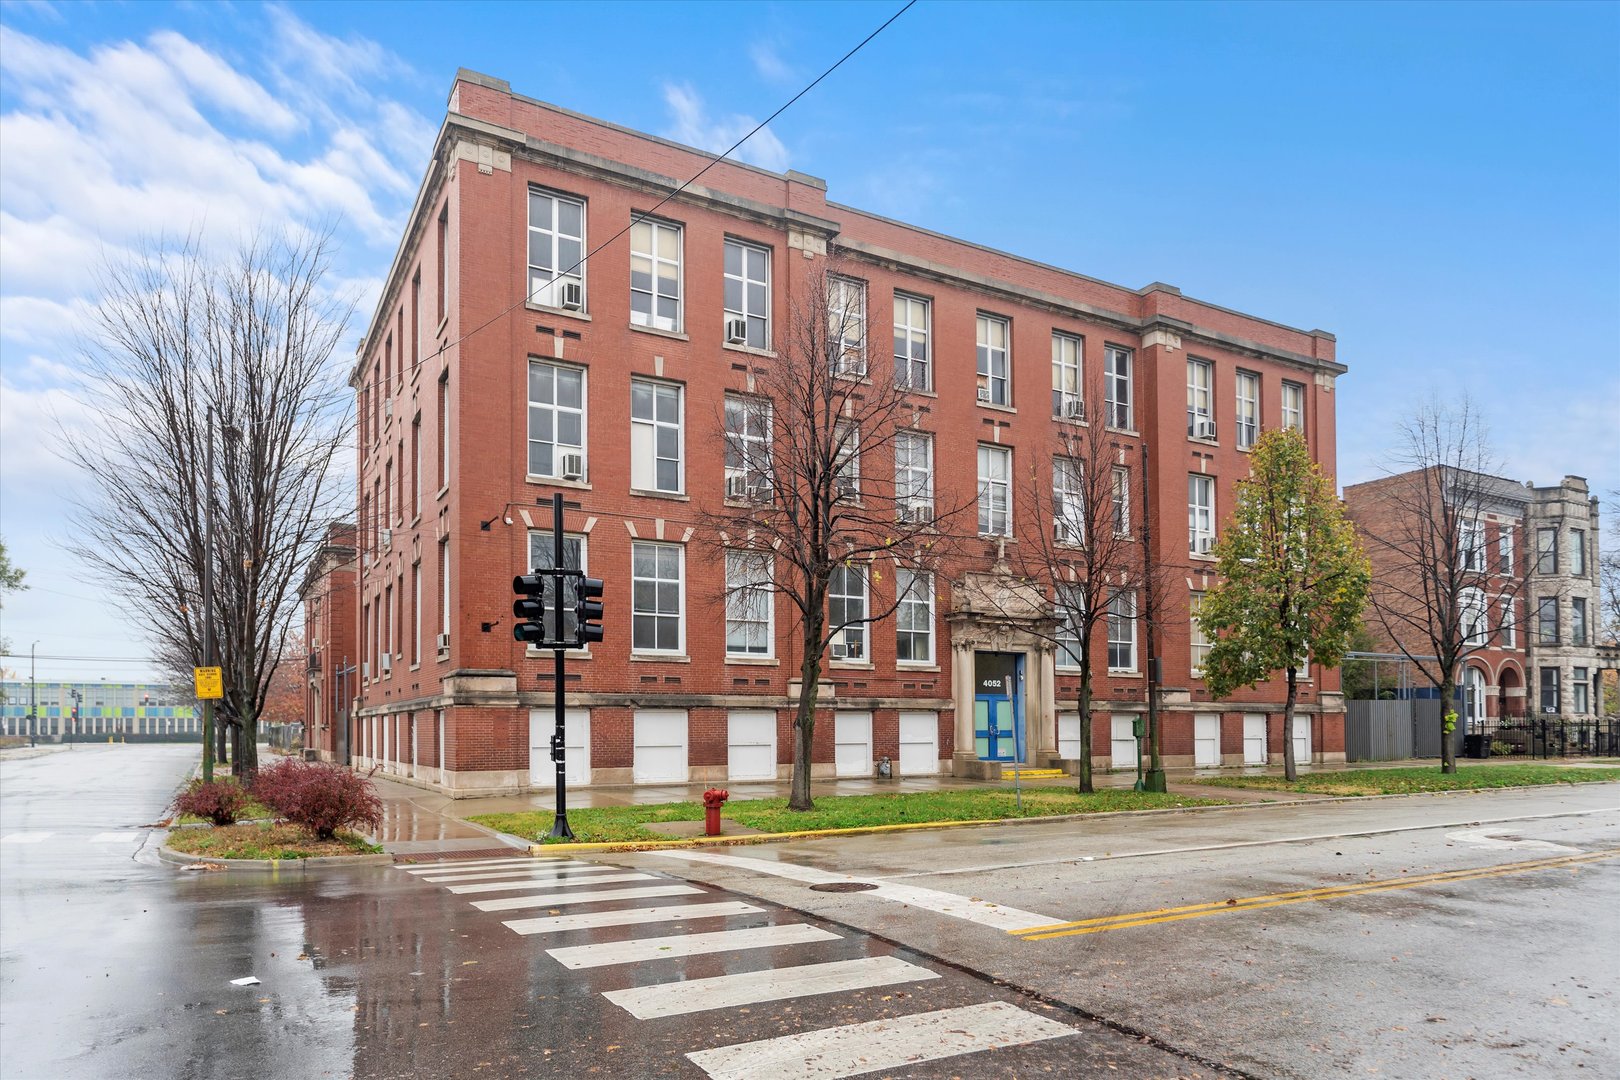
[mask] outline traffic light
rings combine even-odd
[[[575,641],[578,647],[603,640],[603,628],[600,622],[604,614],[602,598],[605,583],[600,579],[581,577],[576,580],[576,620]]]
[[[537,644],[546,641],[546,583],[549,575],[539,574],[515,576],[513,583],[513,591],[518,597],[513,604],[513,615],[518,621],[514,622],[513,633],[516,641]]]

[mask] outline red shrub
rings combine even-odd
[[[218,780],[206,783],[196,778],[173,801],[170,808],[175,812],[209,819],[215,826],[228,826],[234,823],[250,801],[248,793],[234,782]]]
[[[278,815],[293,823],[307,828],[319,839],[330,839],[339,828],[361,826],[376,830],[382,822],[382,806],[371,781],[344,767],[325,763],[307,762],[289,758],[260,770],[254,782],[254,795]]]

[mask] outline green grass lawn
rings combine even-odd
[[[726,803],[722,818],[764,832],[784,832],[913,823],[996,820],[1047,815],[1090,813],[1221,804],[1225,800],[1110,789],[1088,795],[1047,788],[1024,791],[1021,815],[1013,788],[856,796],[828,796],[815,799],[815,810],[804,813],[789,810],[783,797]],[[640,806],[570,809],[568,819],[578,842],[640,842],[672,839],[644,827],[647,823],[703,820],[703,806],[697,802],[680,802]],[[470,820],[512,835],[545,842],[554,817],[551,812],[532,812],[477,815]]]
[[[325,856],[373,854],[383,849],[352,833],[340,832],[332,841],[317,841],[306,829],[288,824],[260,824],[254,823],[215,828],[184,828],[171,831],[165,845],[173,850],[189,854],[217,858],[244,859],[300,859]]]
[[[1431,767],[1352,770],[1301,774],[1293,784],[1280,776],[1240,776],[1204,778],[1195,782],[1209,786],[1284,791],[1326,795],[1377,795],[1484,789],[1564,783],[1585,783],[1620,780],[1620,768],[1591,768],[1573,769],[1550,765],[1509,763],[1499,764],[1462,764],[1456,774],[1442,774],[1438,764]]]

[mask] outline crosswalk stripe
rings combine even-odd
[[[760,913],[761,908],[743,902],[725,901],[699,904],[687,904],[584,913],[505,921],[504,925],[521,935],[532,935],[616,926],[666,922],[675,922]]]
[[[512,867],[504,869],[441,875],[424,876],[417,879],[430,882],[453,882],[531,876],[541,879],[556,879],[592,876],[582,867],[554,868],[536,868]],[[595,866],[590,871],[616,870],[621,868],[608,866]]]
[[[715,1080],[831,1080],[997,1048],[1024,1044],[1075,1034],[1075,1029],[1004,1002],[992,1002],[811,1031],[690,1053],[685,1055]]]
[[[140,839],[142,833],[138,831],[112,831],[99,833],[88,839],[90,843],[112,843],[133,841]]]
[[[396,868],[413,875],[426,874],[455,870],[489,868],[508,865],[536,866],[551,865],[538,859],[527,857],[508,858],[472,861],[452,860],[426,864],[397,865]]]
[[[512,881],[508,880],[443,886],[453,894],[470,894],[522,890],[531,890],[550,887],[561,888],[569,888],[619,877],[619,875],[599,875],[575,879],[536,879]],[[649,879],[653,875],[646,875]]]
[[[941,978],[939,974],[891,955],[745,972],[605,992],[603,996],[640,1020],[669,1016],[902,983],[919,982]]]
[[[40,843],[55,834],[49,832],[19,832],[0,837],[0,843]]]
[[[668,958],[793,945],[839,939],[840,935],[803,923],[769,925],[711,932],[634,939],[547,950],[550,955],[568,968],[574,970]]]
[[[503,911],[537,907],[557,907],[580,903],[700,894],[702,890],[687,885],[671,884],[636,888],[603,890],[591,892],[534,894],[473,902],[472,906],[482,911]]]

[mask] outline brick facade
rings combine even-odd
[[[766,314],[779,340],[795,294],[833,252],[865,288],[870,372],[885,371],[893,295],[926,299],[931,385],[915,399],[933,446],[933,475],[974,484],[981,442],[1011,448],[1015,469],[1051,472],[1053,333],[1076,336],[1089,387],[1114,347],[1129,357],[1132,418],[1110,433],[1123,454],[1151,447],[1155,559],[1176,578],[1160,628],[1167,765],[1194,764],[1194,713],[1219,712],[1218,762],[1242,762],[1244,715],[1263,714],[1274,742],[1284,689],[1278,679],[1214,707],[1191,670],[1188,596],[1210,584],[1213,564],[1184,541],[1190,473],[1211,476],[1218,522],[1248,464],[1235,436],[1239,373],[1254,390],[1257,429],[1284,424],[1284,397],[1326,473],[1334,470],[1335,339],[1198,302],[1163,284],[1127,289],[830,203],[822,180],[721,161],[653,218],[679,231],[679,317],[670,330],[633,322],[629,235],[616,238],[587,262],[577,307],[559,292],[529,299],[528,243],[552,244],[559,265],[572,261],[555,195],[582,206],[584,251],[612,238],[712,160],[705,154],[516,95],[501,81],[462,71],[453,85],[448,114],[380,303],[357,354],[359,571],[356,623],[363,669],[349,740],[357,761],[461,796],[550,783],[551,659],[512,641],[510,578],[529,569],[531,530],[549,529],[552,492],[566,495],[565,531],[582,538],[588,572],[607,581],[607,638],[569,664],[569,704],[586,718],[575,783],[728,779],[768,755],[778,776],[790,768],[799,649],[785,602],[777,606],[769,658],[726,656],[723,562],[698,529],[703,510],[723,503],[722,395],[747,388],[747,365],[772,361],[774,353],[726,340],[725,242],[752,244],[769,259]],[[861,663],[831,663],[815,740],[815,772],[868,775],[884,756],[910,770],[996,774],[974,751],[973,718],[976,653],[999,650],[1019,657],[1025,759],[1042,765],[1063,758],[1058,718],[1078,694],[1078,677],[1054,666],[1052,646],[973,614],[959,597],[965,574],[995,575],[995,544],[976,541],[936,580],[932,663],[900,663],[893,619],[873,626]],[[661,543],[680,553],[681,648],[658,653],[631,650],[632,545]],[[632,378],[675,389],[680,403],[679,481],[672,492],[633,488]],[[562,410],[543,400],[531,420],[530,379],[582,381],[584,462],[578,479],[529,471],[530,434],[549,436]],[[1314,760],[1343,759],[1342,711],[1337,672],[1313,667],[1299,695]],[[1097,671],[1094,753],[1108,768],[1113,720],[1145,709],[1145,661],[1133,672]],[[1005,406],[977,400],[976,333],[981,314],[1006,321],[1011,385]],[[1189,435],[1189,358],[1210,364],[1213,438]],[[774,714],[774,745],[747,742],[740,713]],[[529,222],[535,195],[558,224],[536,241]]]
[[[299,593],[304,606],[304,636],[308,654],[304,709],[305,747],[316,749],[323,761],[345,761],[347,718],[357,688],[358,660],[356,599],[358,595],[358,566],[355,547],[356,529],[352,523],[331,524]]]

